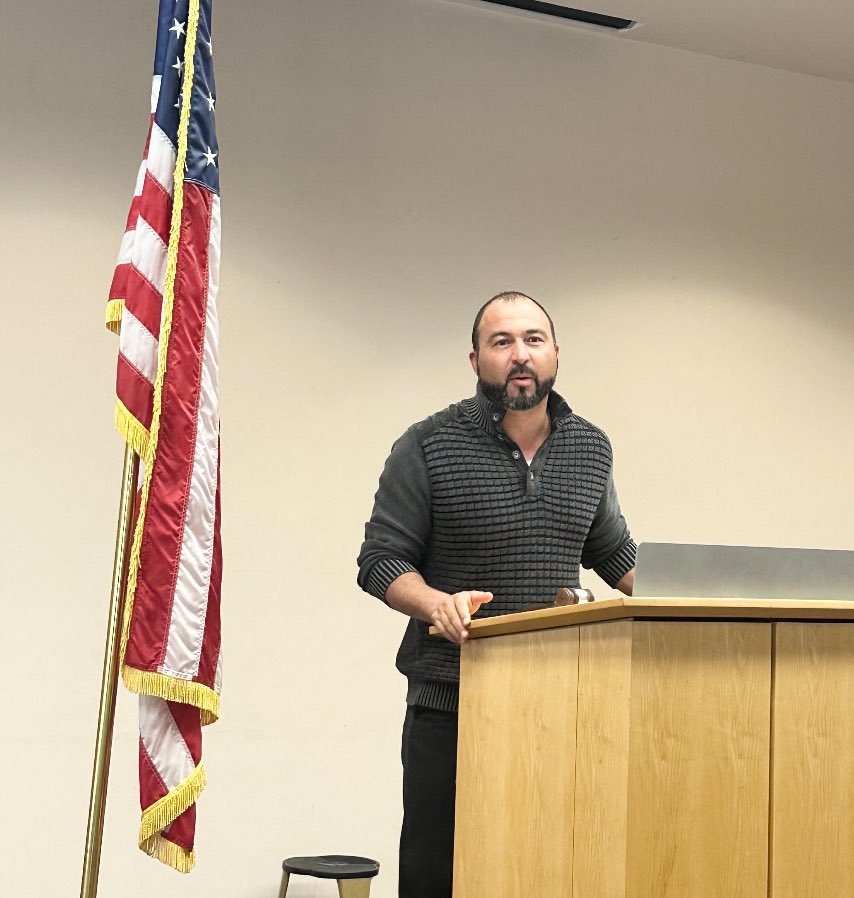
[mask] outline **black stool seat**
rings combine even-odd
[[[370,878],[376,876],[379,871],[379,863],[373,859],[355,856],[337,855],[326,855],[322,856],[294,857],[285,859],[282,864],[283,871],[289,874],[300,874],[321,878],[341,880]]]

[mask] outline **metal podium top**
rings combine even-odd
[[[638,549],[635,582],[633,592],[634,597],[651,596],[786,599],[803,599],[854,600],[854,552],[843,550],[659,543],[642,543]]]

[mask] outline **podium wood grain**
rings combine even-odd
[[[593,624],[580,628],[579,699],[576,758],[574,895],[589,898],[609,898],[626,895],[625,859],[627,834],[628,778],[632,644],[632,621],[621,621],[607,624]]]
[[[767,898],[769,752],[770,748],[771,625],[757,622],[635,622],[633,640],[626,873],[631,898]]]
[[[465,721],[459,741],[456,841],[466,849],[455,852],[454,898],[496,898],[507,895],[572,898],[572,885],[577,687],[579,631],[574,628],[511,635],[500,641],[470,642],[463,654],[461,676],[470,686],[461,697],[460,718]]]
[[[854,894],[854,602],[798,600],[625,599],[571,608],[547,609],[480,621],[462,653],[454,898],[832,898]]]
[[[768,898],[768,824],[771,693],[771,624],[746,621],[690,621],[624,620],[506,635],[467,643],[462,655],[454,898],[529,898]]]
[[[774,708],[774,761],[772,815],[772,898],[825,898],[854,895],[854,627],[825,624],[778,623],[776,632]]]
[[[767,826],[770,730],[770,625],[715,622],[621,622],[581,627],[575,806],[574,895],[582,898],[672,898],[766,898],[768,830]]]

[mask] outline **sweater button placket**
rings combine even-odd
[[[529,497],[533,497],[537,495],[537,485],[534,471],[529,469],[526,484],[526,493]]]

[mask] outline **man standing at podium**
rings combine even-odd
[[[359,559],[359,586],[410,618],[397,658],[397,668],[409,679],[402,746],[404,815],[400,848],[400,898],[450,898],[452,884],[459,652],[473,614],[503,614],[553,602],[557,588],[579,586],[579,566],[593,569],[609,584],[631,595],[636,547],[621,513],[614,484],[611,446],[604,432],[577,415],[552,388],[557,375],[559,350],[552,319],[540,304],[526,295],[510,291],[491,298],[478,312],[473,325],[470,361],[478,379],[476,395],[414,424],[395,443],[383,471]],[[444,638],[428,635],[433,624]]]

